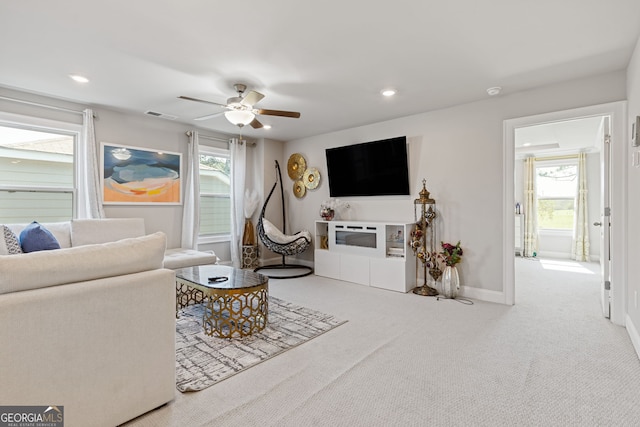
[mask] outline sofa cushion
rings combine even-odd
[[[40,224],[50,231],[59,243],[61,248],[67,248],[71,247],[70,226],[70,221],[66,221],[62,222],[40,222]],[[21,223],[23,224],[6,224],[18,237],[21,232],[28,224]]]
[[[0,294],[97,279],[140,272],[155,269],[162,268],[164,255],[166,247],[166,237],[164,233],[158,232],[147,236],[120,240],[116,242],[60,249],[55,251],[43,251],[13,255],[0,256]]]
[[[286,235],[281,232],[278,228],[269,221],[264,218],[262,220],[265,233],[269,239],[277,243],[283,244],[287,244],[292,242],[300,238],[300,237],[304,237],[308,242],[311,242],[311,236],[309,231],[305,230],[299,232],[293,235]]]
[[[22,253],[22,250],[18,239],[14,232],[8,227],[4,225],[0,226],[0,255],[8,255]]]
[[[73,247],[78,246],[111,242],[127,238],[140,237],[145,235],[145,226],[143,218],[105,218],[101,219],[75,219],[71,221],[71,243]]]
[[[60,245],[56,238],[48,229],[35,221],[23,228],[20,234],[19,239],[22,250],[25,253],[48,250],[60,249]]]
[[[167,249],[165,253],[164,263],[164,267],[170,269],[178,269],[192,266],[214,264],[217,262],[217,258],[213,251],[206,252],[183,248],[175,248],[171,249]]]

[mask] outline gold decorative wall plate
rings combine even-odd
[[[320,179],[320,175],[318,169],[314,167],[312,167],[305,170],[303,176],[303,181],[306,188],[311,189],[315,189],[319,185]]]
[[[306,169],[306,161],[302,155],[298,153],[293,153],[289,158],[287,165],[287,170],[289,177],[293,180],[298,180],[302,178],[304,173]]]
[[[302,198],[305,194],[306,192],[306,188],[303,181],[302,180],[298,180],[294,182],[293,187],[293,191],[294,195],[298,198]]]

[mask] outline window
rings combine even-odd
[[[538,229],[565,230],[572,230],[574,222],[575,202],[577,187],[577,164],[573,162],[547,162],[541,161],[536,168],[537,208]]]
[[[22,223],[36,220],[40,222],[53,222],[71,220],[74,216],[75,177],[74,162],[74,152],[78,132],[1,122],[0,127],[0,223]]]
[[[229,150],[200,146],[200,236],[230,236],[231,228],[230,185],[230,157]]]

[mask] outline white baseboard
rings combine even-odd
[[[287,257],[285,261],[288,264],[296,264],[305,266],[313,268],[315,264],[311,261],[298,259],[293,257]],[[272,257],[267,259],[259,259],[259,265],[262,266],[281,264],[282,260],[281,255],[276,257]]]
[[[282,259],[280,255],[275,257],[260,259],[258,260],[259,266],[262,266],[276,264],[280,264]]]
[[[461,286],[461,296],[479,300],[483,301],[496,303],[505,304],[505,297],[503,292],[465,286]]]
[[[571,254],[567,252],[544,251],[537,252],[537,257],[553,258],[560,259],[567,259],[572,260]],[[600,259],[599,255],[590,255],[589,258],[590,262],[599,262]]]
[[[636,352],[640,359],[640,335],[638,331],[630,318],[627,314],[625,324],[629,336]]]
[[[547,251],[538,251],[537,253],[537,257],[557,258],[562,259],[571,259],[571,255],[572,254],[563,252]]]

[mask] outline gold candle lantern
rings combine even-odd
[[[419,194],[419,198],[414,200],[414,214],[416,222],[416,231],[412,247],[418,256],[416,257],[422,262],[423,270],[424,284],[413,289],[413,293],[425,296],[434,296],[438,295],[438,291],[434,288],[428,285],[428,280],[427,271],[436,280],[440,277],[441,273],[435,262],[436,230],[435,224],[436,214],[436,201],[430,197],[430,193],[426,188],[426,179],[422,179],[423,187]],[[420,232],[416,232],[419,228]],[[420,216],[418,217],[418,211]]]

